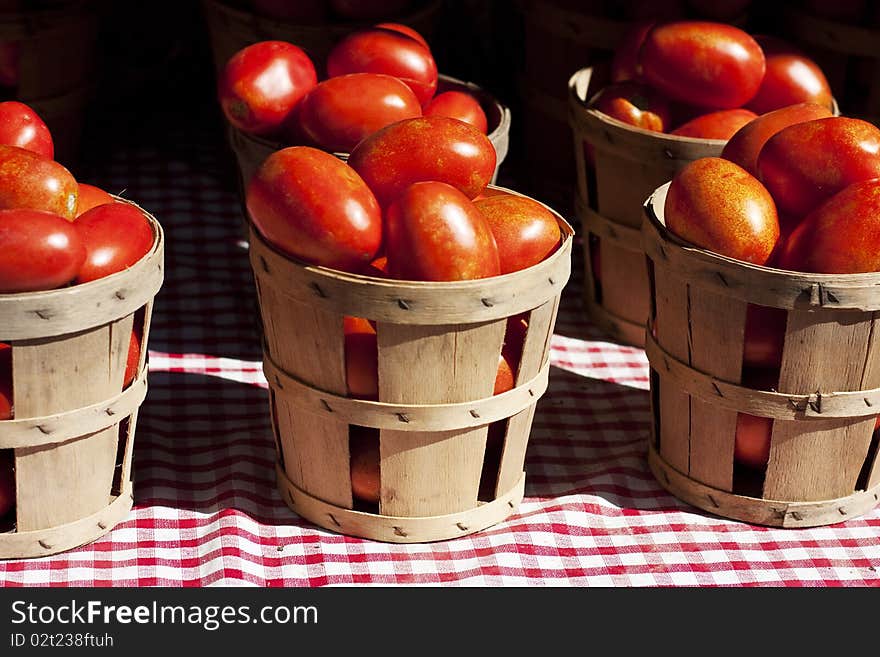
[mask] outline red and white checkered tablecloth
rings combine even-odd
[[[90,181],[135,200],[160,218],[168,236],[166,282],[156,304],[150,344],[150,394],[140,414],[135,446],[135,507],[129,518],[95,544],[44,559],[0,561],[0,584],[7,586],[203,586],[218,585],[307,586],[362,584],[526,585],[551,586],[880,585],[880,510],[829,528],[777,530],[711,517],[671,497],[654,480],[646,465],[645,448],[649,419],[647,362],[643,351],[606,342],[581,313],[579,263],[566,291],[553,343],[550,388],[538,407],[526,460],[526,496],[516,516],[477,535],[435,544],[393,545],[346,537],[317,528],[291,512],[275,491],[274,448],[269,421],[249,266],[240,238],[238,197],[213,133],[205,140],[174,134],[166,141],[175,148],[119,153]]]

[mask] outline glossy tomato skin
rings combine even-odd
[[[723,159],[711,157],[695,160],[680,170],[673,179],[668,191],[664,213],[667,228],[683,240],[722,255],[760,265],[766,264],[775,247],[780,231],[776,207],[769,193],[760,182],[739,166]]]
[[[402,195],[389,206],[386,216],[387,243],[386,251],[390,273],[396,278],[405,280],[438,281],[470,280],[495,276],[500,273],[499,254],[491,229],[482,214],[466,196],[450,185],[439,182],[419,182],[408,187]]]
[[[14,410],[12,371],[12,351],[10,345],[5,343],[0,343],[0,421],[12,419]]]
[[[140,360],[141,349],[140,344],[142,331],[134,329],[131,334],[127,355],[126,364],[123,380],[123,389],[127,388],[135,379],[137,376]]]
[[[353,150],[349,159],[350,166],[358,172],[375,195],[381,206],[386,207],[412,183],[425,181],[437,181],[451,184],[472,199],[483,191],[495,172],[496,152],[488,137],[475,128],[458,120],[436,116],[410,119],[387,126],[366,138]]]
[[[717,109],[731,109],[743,106],[755,96],[764,76],[765,64],[763,52],[755,40],[744,31],[731,25],[701,21],[680,21],[658,24],[649,32],[640,51],[639,59],[644,79],[671,99],[699,106]]]
[[[375,197],[356,171],[332,155],[317,149],[299,146],[286,148],[272,154],[259,168],[247,186],[246,203],[251,220],[264,237],[277,248],[308,263],[354,272],[358,271],[374,259],[382,241],[381,211]]]
[[[870,123],[857,119],[841,117],[831,117],[794,124],[778,132],[766,142],[758,157],[759,177],[773,196],[780,210],[795,217],[803,217],[818,207],[821,203],[849,185],[880,176],[880,130]]]
[[[747,308],[744,336],[743,364],[747,367],[762,368],[781,368],[787,314],[785,310],[771,307],[749,304]]]
[[[713,139],[728,140],[739,130],[758,116],[754,112],[744,109],[730,109],[704,114],[693,119],[673,130],[670,134],[679,136],[704,139]]]
[[[317,146],[328,151],[349,152],[365,137],[390,124],[401,120],[421,116],[422,112],[420,103],[408,86],[395,77],[371,73],[355,73],[331,78],[318,84],[302,99],[297,114],[300,130]]]
[[[14,461],[12,454],[12,450],[2,450],[0,453],[0,519],[10,513],[15,506],[16,500],[16,491],[14,469],[13,465]]]
[[[773,424],[773,419],[739,413],[737,417],[734,450],[734,460],[740,464],[755,469],[764,469],[769,461],[771,437]]]
[[[544,260],[557,249],[562,239],[562,235],[558,222],[552,213],[538,202],[528,198],[512,195],[487,197],[474,203],[486,219],[494,237],[499,251],[501,275],[527,268]]]
[[[449,91],[437,95],[426,104],[423,112],[425,116],[443,116],[460,120],[473,126],[485,134],[488,130],[488,123],[486,115],[478,101],[469,93],[457,91]]]
[[[779,258],[779,265],[782,269],[815,273],[835,273],[842,274],[872,272],[880,271],[880,178],[851,185],[839,192],[802,220],[783,246]]]
[[[78,183],[76,218],[80,216],[89,210],[97,206],[115,202],[112,196],[105,191],[95,186],[83,183]]]
[[[353,498],[378,505],[380,497],[380,467],[379,434],[377,429],[352,425],[350,432],[350,473]]]
[[[639,63],[639,52],[646,37],[655,24],[655,21],[641,21],[631,26],[623,36],[615,48],[611,66],[611,83],[623,82],[628,80],[639,81],[641,77],[641,69]]]
[[[0,209],[12,209],[25,208],[50,212],[71,220],[75,217],[77,201],[77,182],[69,171],[59,163],[26,149],[0,144]]]
[[[801,103],[763,114],[745,125],[732,136],[722,151],[722,157],[737,164],[745,169],[754,176],[758,177],[757,161],[759,153],[767,141],[774,135],[788,126],[803,122],[833,116],[828,108],[812,103]]]
[[[632,81],[627,81],[605,86],[591,101],[590,106],[595,109],[609,116],[627,124],[647,130],[662,132],[666,131],[670,126],[670,108],[668,103],[662,95],[646,85]]]
[[[132,266],[147,254],[153,246],[154,236],[152,228],[147,218],[141,210],[126,203],[113,203],[96,206],[76,219],[74,225],[86,249],[87,257],[76,278],[76,283],[86,283],[124,270]]]
[[[293,110],[305,94],[317,84],[317,76],[314,65],[306,53],[295,45],[281,41],[263,41],[245,47],[230,58],[218,79],[218,97],[224,115],[233,126],[249,134],[265,136],[275,136],[281,133]]]
[[[0,293],[13,293],[54,289],[71,282],[76,276],[85,260],[86,254],[82,240],[74,225],[55,214],[29,209],[0,210]]]
[[[375,25],[376,28],[384,29],[398,32],[415,40],[425,47],[425,48],[430,50],[430,46],[427,41],[418,31],[411,27],[403,24],[391,22],[383,22]]]
[[[24,103],[13,101],[0,102],[0,143],[30,150],[51,160],[54,156],[54,146],[52,136],[47,126],[35,111]]]
[[[348,395],[352,397],[370,400],[378,400],[378,351],[376,331],[368,319],[345,316],[343,322],[345,360]]]
[[[503,351],[499,356],[499,364],[494,384],[493,395],[498,395],[513,389],[515,384],[515,374],[511,364],[508,360]]]
[[[766,36],[756,36],[756,40],[761,46],[765,54],[766,64],[766,72],[758,91],[746,107],[757,113],[762,114],[792,105],[805,102],[814,103],[830,109],[832,105],[832,94],[828,81],[819,66],[811,59],[794,47],[779,39]]]
[[[327,63],[328,76],[333,77],[350,73],[367,72],[391,75],[400,79],[410,87],[422,106],[426,104],[436,92],[438,81],[437,65],[429,49],[411,37],[392,29],[373,28],[355,32],[346,37],[335,46],[328,56]]]

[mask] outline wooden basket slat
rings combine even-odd
[[[644,253],[637,253],[619,247],[612,243],[601,242],[600,246],[601,252],[600,268],[602,297],[602,305],[606,312],[635,324],[640,324],[643,330],[645,320],[649,313],[649,289],[647,268]]]

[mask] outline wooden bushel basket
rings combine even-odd
[[[384,280],[304,265],[277,252],[252,228],[250,253],[264,326],[264,369],[270,388],[270,405],[278,455],[277,482],[283,499],[298,515],[334,532],[388,542],[429,542],[467,535],[502,521],[515,511],[524,493],[524,460],[535,407],[548,385],[550,343],[562,289],[569,278],[572,230],[557,214],[565,238],[557,251],[543,262],[522,271],[489,279],[439,283]],[[343,316],[366,318],[377,322],[379,402],[346,397]],[[349,426],[379,428],[380,500],[377,510],[361,510],[353,499],[350,469]],[[492,393],[508,317],[528,312],[528,326],[514,389],[494,397]],[[479,495],[490,422],[506,421],[502,455],[488,495]]]
[[[159,223],[150,216],[156,239],[150,252],[130,269],[92,282],[45,292],[0,295],[0,341],[12,344],[14,419],[0,422],[0,449],[14,449],[16,495],[13,530],[0,534],[0,558],[33,558],[62,552],[96,540],[126,518],[132,506],[132,452],[138,410],[147,392],[146,356],[153,301],[163,282],[164,237]],[[135,320],[143,322],[140,364],[135,382],[121,390],[130,340]]]
[[[804,274],[751,265],[684,244],[663,226],[663,211],[668,185],[662,186],[645,203],[644,246],[652,267],[652,308],[646,348],[651,367],[653,433],[649,448],[649,464],[659,483],[679,499],[720,516],[774,527],[806,527],[837,523],[867,512],[880,501],[880,460],[873,431],[880,400],[880,274],[832,275]],[[748,303],[786,310],[787,322],[779,381],[775,390],[754,389],[743,384],[744,325]],[[763,473],[733,464],[737,413],[773,419],[769,461]]]

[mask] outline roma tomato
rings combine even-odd
[[[731,25],[701,21],[681,21],[657,24],[648,34],[640,51],[639,60],[644,80],[671,98],[686,103],[716,109],[731,109],[740,107],[752,99],[757,92],[765,73],[765,59],[760,46],[749,34]]]
[[[372,28],[352,33],[337,44],[328,55],[327,64],[328,76],[333,77],[350,73],[366,72],[391,75],[400,79],[412,89],[421,105],[425,105],[433,96],[436,91],[438,82],[438,73],[436,63],[430,51],[411,37],[392,29]]]
[[[309,263],[354,272],[358,271],[374,259],[382,241],[381,211],[373,194],[355,170],[329,153],[309,147],[288,147],[269,156],[253,176],[246,189],[246,205],[252,221],[264,237],[280,250]]]
[[[488,137],[475,128],[458,120],[437,116],[409,119],[388,126],[367,137],[353,150],[349,159],[350,166],[357,171],[375,195],[384,208],[414,182],[439,181],[455,186],[471,199],[481,193],[494,175],[497,153]]]
[[[728,140],[739,130],[758,116],[754,112],[744,109],[730,109],[704,114],[693,119],[673,130],[670,134],[679,136],[704,139],[715,139]]]
[[[372,261],[362,272],[364,275],[387,279],[389,276],[386,256],[382,256]]]
[[[764,51],[766,63],[766,71],[756,96],[747,104],[748,108],[759,114],[765,113],[799,103],[810,102],[830,109],[832,105],[832,93],[828,82],[822,71],[816,63],[799,50],[779,39],[765,36],[757,36],[756,40]]]
[[[502,348],[502,352],[515,375],[519,367],[524,347],[525,339],[527,334],[529,313],[525,312],[508,318],[504,340]]]
[[[0,518],[6,515],[14,508],[16,501],[16,492],[15,477],[13,463],[12,450],[2,450],[0,453]]]
[[[15,101],[0,102],[0,143],[30,150],[51,160],[54,156],[54,146],[51,134],[47,126],[32,108],[22,103]]]
[[[562,235],[558,222],[552,213],[539,203],[531,199],[514,195],[492,196],[473,203],[483,215],[488,223],[497,244],[500,261],[501,275],[527,268],[542,261],[557,249],[560,243]]]
[[[780,230],[775,204],[769,193],[760,182],[739,166],[723,159],[711,157],[698,159],[688,164],[676,174],[669,187],[664,212],[667,229],[683,240],[722,255],[759,265],[765,264],[776,246]]]
[[[80,236],[73,224],[59,216],[48,212],[26,209],[0,210],[0,293],[13,293],[54,289],[70,282],[75,278],[85,260],[86,252]]]
[[[880,176],[880,130],[870,123],[857,119],[841,117],[830,117],[791,125],[772,136],[765,144],[758,157],[759,178],[771,193],[781,211],[796,217],[803,217],[839,191],[852,184]]]
[[[152,247],[154,239],[153,231],[146,216],[137,208],[126,203],[111,203],[97,206],[83,214],[74,222],[74,226],[80,237],[87,253],[87,257],[76,278],[76,283],[83,283],[95,280],[129,268],[147,254]]]
[[[317,84],[317,76],[313,63],[305,52],[295,45],[282,41],[263,41],[245,47],[230,58],[218,79],[218,98],[225,116],[232,125],[244,132],[256,135],[272,136],[280,134],[293,110],[305,94]]]
[[[76,218],[80,216],[89,210],[97,206],[116,202],[112,196],[105,191],[95,186],[83,183],[78,183]]]
[[[350,473],[353,497],[360,500],[375,504],[379,504],[380,494],[380,466],[379,433],[377,429],[352,425],[350,432]]]
[[[351,20],[370,20],[384,18],[398,14],[408,8],[411,4],[411,0],[330,0],[330,6],[337,15],[343,18]]]
[[[77,182],[68,170],[60,164],[29,150],[7,145],[0,144],[0,210],[25,208],[50,212],[71,220],[75,217],[77,201]]]
[[[670,125],[670,110],[668,102],[657,92],[651,88],[638,82],[627,81],[610,85],[601,90],[590,102],[591,107],[611,117],[630,125],[644,129],[663,133]]]
[[[140,344],[142,336],[142,329],[135,328],[132,332],[130,338],[123,381],[123,389],[127,388],[134,380],[137,376],[140,360],[141,349]]]
[[[440,182],[419,182],[408,187],[401,196],[389,206],[386,217],[387,244],[386,248],[389,270],[395,278],[407,280],[440,281],[468,280],[495,276],[500,273],[498,249],[488,223],[482,214],[466,196],[450,185]]]
[[[779,267],[789,270],[816,273],[859,273],[880,271],[880,178],[848,186],[829,199],[801,222],[783,246],[779,258]]]
[[[12,371],[12,351],[10,345],[4,343],[0,343],[0,421],[12,419],[14,410]]]
[[[737,417],[734,447],[734,460],[740,464],[755,469],[763,469],[769,461],[771,439],[773,419],[739,413]]]
[[[421,116],[421,105],[408,86],[395,77],[371,73],[355,73],[331,78],[320,83],[303,98],[297,113],[299,126],[304,134],[319,147],[328,151],[349,152],[366,136],[392,123],[406,119]]]
[[[747,367],[762,368],[777,368],[781,367],[787,315],[785,310],[763,306],[750,304],[747,306],[744,339],[743,364]]]
[[[488,122],[485,113],[477,100],[470,94],[458,91],[449,91],[437,95],[426,104],[422,113],[426,116],[443,116],[460,120],[473,126],[485,134],[488,130]]]
[[[611,65],[611,81],[615,83],[629,80],[638,81],[641,77],[641,70],[639,66],[639,52],[646,37],[655,24],[654,21],[638,22],[628,29],[619,42],[615,49]]]
[[[493,395],[498,395],[513,389],[515,384],[515,375],[511,364],[503,352],[499,356],[499,364],[494,384]]]
[[[737,164],[745,169],[754,176],[758,177],[757,161],[759,153],[767,141],[779,131],[791,125],[808,121],[833,116],[828,108],[811,103],[800,103],[764,114],[743,126],[737,133],[732,136],[722,151],[722,157]]]
[[[346,376],[348,395],[352,397],[370,400],[378,400],[378,358],[377,335],[371,323],[365,319],[345,316],[343,322]]]
[[[418,31],[407,25],[390,22],[383,22],[375,25],[374,27],[398,32],[417,41],[426,48],[430,50],[430,46],[426,40]]]

